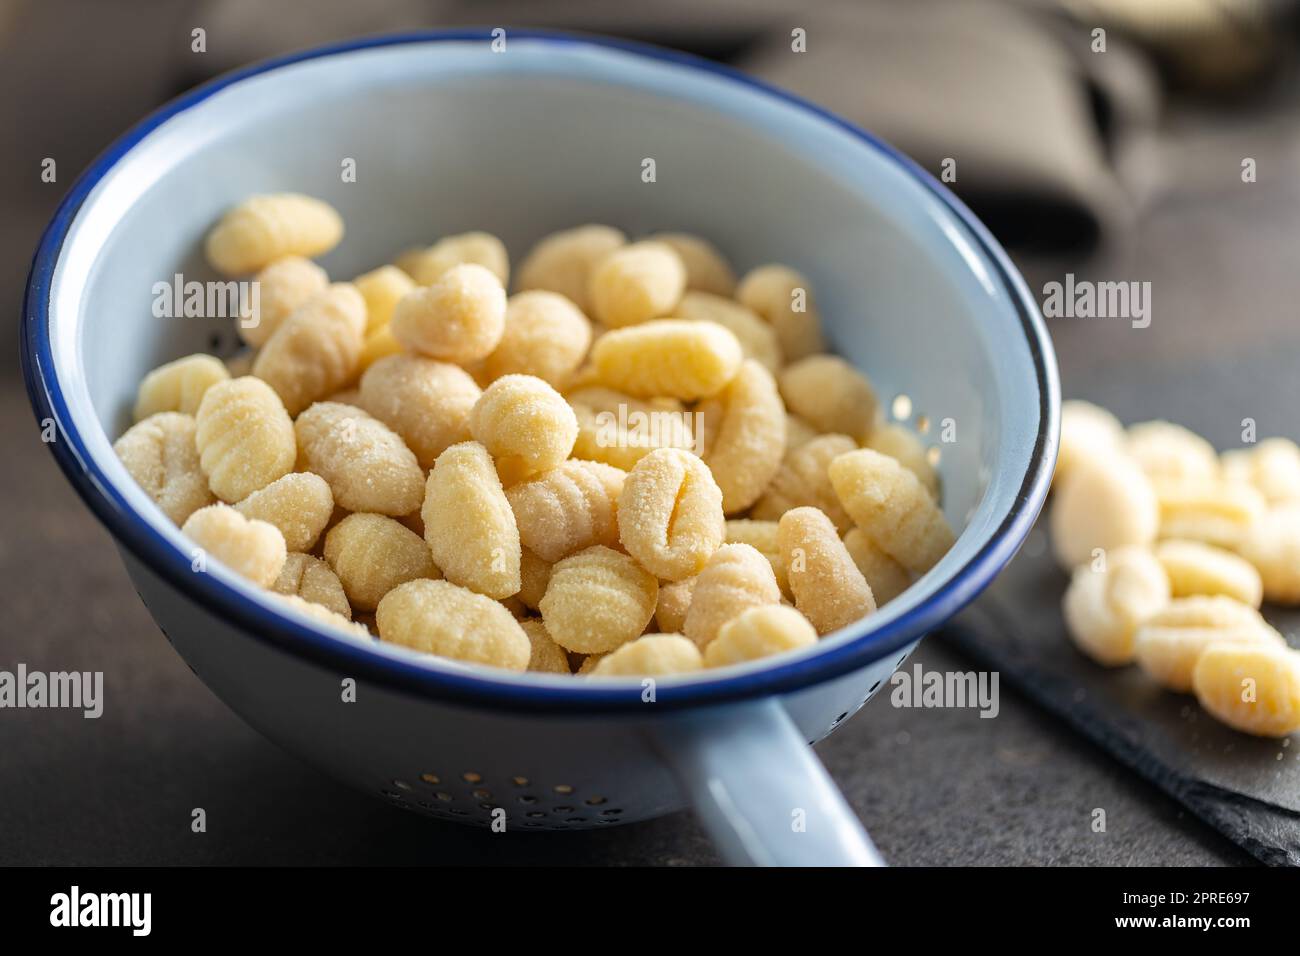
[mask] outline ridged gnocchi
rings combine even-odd
[[[527,668],[531,655],[531,640],[510,612],[495,600],[445,580],[417,579],[398,586],[387,593],[379,603],[376,614],[380,640],[450,659],[521,672]]]
[[[179,525],[197,510],[215,502],[195,444],[196,422],[191,416],[177,412],[162,412],[150,416],[132,426],[113,444],[114,451],[129,474],[170,520]]]
[[[954,535],[942,512],[916,476],[893,459],[869,449],[860,449],[839,456],[831,462],[828,471],[835,492],[856,525],[893,558],[915,575],[925,574],[954,544]]]
[[[743,544],[728,544],[720,547],[711,555],[695,582],[691,601],[683,625],[683,633],[703,651],[716,638],[721,627],[747,609],[755,606],[780,603],[781,593],[770,563],[764,556],[751,546]]]
[[[505,493],[516,520],[521,543],[545,562],[553,563],[568,555],[596,544],[617,547],[619,542],[618,503],[627,475],[619,469],[600,463],[573,459],[507,489]]]
[[[538,606],[546,629],[556,643],[568,650],[587,654],[608,653],[638,637],[645,629],[654,614],[658,593],[658,581],[627,555],[598,544],[558,561],[553,567],[548,587]]]
[[[374,611],[383,597],[394,588],[409,581],[424,578],[436,579],[441,576],[428,547],[420,536],[393,518],[373,513],[353,513],[333,526],[326,535],[323,552],[326,560],[337,576],[352,606],[361,611]]]
[[[876,602],[868,582],[858,568],[828,517],[816,508],[804,506],[783,513],[778,525],[778,541],[796,608],[813,624],[819,635],[825,635],[875,612]]]
[[[282,321],[257,354],[253,364],[253,374],[270,384],[280,397],[290,415],[296,415],[313,402],[326,398],[351,380],[356,370],[364,341],[365,303],[355,286],[345,283],[336,283],[306,302]]]
[[[424,475],[414,455],[394,432],[359,407],[330,402],[317,402],[301,414],[293,426],[305,468],[324,478],[329,483],[336,504],[349,511],[370,512],[396,517],[408,514],[421,506]]]
[[[213,385],[229,380],[230,375],[225,365],[213,356],[202,354],[195,354],[165,364],[148,373],[139,386],[133,419],[137,422],[159,413],[176,411],[191,417],[195,414],[207,389]]]
[[[297,452],[293,422],[276,392],[259,378],[245,376],[216,384],[206,390],[196,415],[195,443],[203,472],[207,475],[211,491],[224,502],[237,502],[288,473],[294,468]]]
[[[440,455],[428,477],[421,513],[425,529],[425,538],[436,564],[448,581],[495,599],[502,599],[515,595],[520,589],[521,544],[518,525],[489,453],[483,445],[470,441],[451,446]]]
[[[644,457],[627,476],[618,500],[617,515],[620,542],[643,567],[662,580],[675,581],[697,574],[725,539],[725,524],[721,491],[706,465],[693,454],[674,449],[659,449]]]
[[[679,319],[658,319],[630,327],[612,330],[598,338],[592,350],[592,360],[597,374],[604,384],[639,397],[665,396],[691,401],[716,395],[732,380],[743,359],[743,351],[734,334],[717,323]]]
[[[203,553],[201,560],[196,559],[193,565],[206,570],[207,557],[214,558],[258,586],[269,587],[278,577],[286,560],[287,551],[283,537],[277,528],[265,522],[247,518],[229,505],[218,503],[197,510],[182,524],[182,531]]]
[[[344,228],[342,218],[330,205],[319,199],[295,193],[278,193],[252,196],[228,211],[207,236],[205,246],[207,260],[216,271],[230,277],[256,272],[287,256],[315,257],[330,251],[342,239]]]
[[[695,672],[704,668],[703,658],[696,644],[679,634],[648,634],[635,639],[604,655],[588,673],[595,677],[631,676],[665,676]]]

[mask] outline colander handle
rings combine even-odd
[[[688,795],[697,814],[728,864],[770,866],[885,866],[869,836],[779,700],[765,699],[678,717],[664,723],[658,731],[658,746]]]

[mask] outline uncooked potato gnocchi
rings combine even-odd
[[[254,275],[260,297],[243,302],[238,331],[248,348],[226,360],[195,354],[154,369],[139,386],[134,424],[114,445],[127,471],[197,545],[265,590],[280,607],[357,641],[379,640],[464,663],[535,673],[626,678],[682,675],[795,650],[870,613],[938,559],[954,538],[939,510],[937,473],[915,434],[882,422],[868,377],[842,359],[828,354],[807,278],[785,266],[761,266],[739,282],[723,254],[701,235],[664,232],[633,242],[610,226],[583,225],[548,235],[521,259],[510,298],[510,254],[498,237],[484,231],[449,235],[339,283],[312,259],[340,242],[343,222],[329,205],[310,196],[255,196],[227,212],[205,240],[210,263],[226,275]]]

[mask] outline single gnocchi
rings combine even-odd
[[[785,449],[785,409],[772,376],[763,366],[752,360],[745,360],[734,378],[717,398],[720,410],[717,427],[702,458],[709,467],[723,495],[723,509],[726,514],[735,514],[746,510],[758,499],[781,467]]]
[[[839,456],[831,462],[828,472],[834,490],[856,525],[892,557],[914,575],[922,575],[936,564],[953,545],[955,538],[944,516],[919,479],[894,459],[869,449],[860,449]]]
[[[557,293],[539,290],[516,293],[508,299],[502,336],[495,348],[483,361],[483,373],[491,381],[512,373],[537,376],[556,388],[565,387],[588,353],[592,339],[591,323],[572,301]]]
[[[213,385],[229,380],[230,375],[224,364],[213,356],[202,354],[195,354],[165,364],[148,373],[139,386],[133,419],[138,422],[161,412],[179,412],[188,416],[195,414],[207,389]]]
[[[255,492],[233,506],[246,517],[265,521],[277,527],[284,537],[287,549],[294,552],[310,551],[329,521],[334,509],[333,495],[327,482],[313,472],[289,473]]]
[[[734,334],[716,323],[678,319],[658,319],[628,328],[615,329],[598,338],[592,350],[592,359],[597,374],[604,384],[639,397],[667,396],[689,401],[710,397],[721,391],[737,373],[743,359],[743,351]]]
[[[521,587],[520,567],[521,551],[519,528],[491,457],[482,444],[471,441],[451,446],[440,455],[428,477],[421,514],[424,522],[425,538],[436,564],[447,580],[492,598],[503,599],[517,594]]]
[[[406,515],[420,507],[423,493],[424,475],[414,455],[392,430],[358,407],[330,402],[317,402],[300,415],[293,426],[306,468],[324,478],[330,487],[337,505],[349,511],[370,512],[396,517]]]
[[[1266,514],[1267,503],[1262,495],[1253,485],[1216,480],[1183,479],[1179,480],[1156,480],[1153,484],[1159,506],[1159,536],[1164,539],[1175,538],[1194,540],[1226,548],[1236,548],[1253,525]]]
[[[194,511],[182,526],[182,531],[202,552],[201,559],[196,558],[195,565],[205,570],[207,559],[213,557],[259,587],[269,587],[274,583],[283,568],[287,555],[284,539],[278,529],[268,523],[248,518],[226,504],[218,503]]]
[[[588,285],[588,298],[595,318],[610,328],[619,328],[667,315],[681,298],[686,286],[686,269],[681,259],[671,246],[661,242],[643,241],[616,248],[592,267]]]
[[[1132,663],[1136,654],[1136,632],[1139,624],[1165,607],[1170,599],[1170,583],[1162,564],[1146,548],[1132,546],[1117,548],[1105,555],[1104,562],[1082,564],[1076,568],[1063,600],[1063,610],[1068,632],[1078,648],[1098,663],[1111,667]]]
[[[1211,645],[1199,656],[1194,673],[1193,686],[1200,705],[1222,722],[1244,733],[1268,737],[1281,737],[1300,729],[1300,653],[1290,649],[1260,645],[1243,646],[1230,643]]]
[[[326,398],[351,380],[356,370],[364,341],[365,303],[355,286],[345,283],[336,283],[301,306],[283,321],[259,351],[253,365],[253,374],[270,384],[279,395],[290,415],[296,415],[313,402]]]
[[[422,469],[429,469],[440,454],[452,445],[470,439],[470,415],[482,393],[474,379],[459,366],[418,355],[403,353],[380,358],[361,376],[359,405],[398,434],[414,454]]]
[[[413,290],[398,302],[388,327],[394,338],[406,348],[432,358],[462,365],[484,359],[496,349],[505,333],[506,295],[499,278],[481,265],[461,264],[448,269],[431,285]]]
[[[1147,475],[1131,458],[1119,453],[1076,463],[1056,493],[1050,515],[1052,547],[1059,563],[1064,569],[1072,569],[1093,559],[1095,550],[1107,551],[1128,545],[1149,546],[1154,542],[1160,526],[1160,506]]]
[[[799,507],[782,514],[778,527],[778,538],[783,561],[797,608],[814,626],[820,635],[828,634],[875,612],[876,602],[870,587],[827,516],[814,507]]]
[[[162,412],[150,416],[132,426],[113,444],[114,451],[132,477],[174,524],[181,525],[194,512],[216,501],[202,467],[195,441],[197,423],[191,416],[177,412]]]
[[[512,374],[498,379],[485,389],[472,409],[469,423],[472,436],[493,454],[499,468],[511,468],[524,473],[533,473],[556,467],[568,458],[578,435],[578,421],[568,402],[547,382],[534,376]]]
[[[695,672],[704,668],[703,658],[697,646],[691,641],[679,634],[647,634],[629,642],[602,657],[589,672],[592,677],[616,677],[665,676]]]
[[[495,600],[445,580],[416,579],[400,585],[387,593],[379,603],[376,614],[380,640],[450,659],[521,672],[527,668],[532,652],[529,637],[510,612]]]
[[[627,555],[598,544],[561,560],[554,565],[548,585],[539,607],[546,629],[556,643],[568,650],[586,654],[607,653],[638,637],[645,629],[654,614],[658,593],[658,581]]]
[[[773,326],[786,362],[793,362],[826,350],[819,314],[814,303],[808,280],[798,272],[785,266],[771,264],[756,268],[744,277],[736,290],[736,298],[743,305],[760,315]]]
[[[616,548],[619,542],[618,503],[627,475],[619,469],[600,463],[574,459],[509,488],[505,493],[516,520],[522,544],[545,562],[553,563],[573,553],[598,544]]]
[[[820,431],[847,435],[859,442],[864,442],[870,437],[875,424],[877,401],[874,389],[866,377],[843,359],[833,355],[814,355],[793,363],[782,370],[779,380],[781,394],[788,409]]]
[[[316,198],[294,193],[278,193],[252,196],[228,211],[208,235],[205,244],[206,257],[214,269],[228,277],[256,272],[287,256],[315,257],[328,252],[341,241],[344,230],[342,218],[328,203]]]
[[[781,593],[769,561],[753,547],[743,544],[727,544],[719,548],[709,559],[697,578],[683,627],[683,633],[703,650],[716,638],[721,627],[747,609],[755,606],[780,603]]]
[[[1263,586],[1259,571],[1243,558],[1229,551],[1199,542],[1174,539],[1160,542],[1155,549],[1155,554],[1169,576],[1173,596],[1180,597],[1199,595],[1225,595],[1253,607],[1259,607],[1263,597]]]
[[[423,539],[395,519],[377,514],[354,512],[330,529],[325,539],[324,557],[337,576],[352,606],[363,611],[374,611],[383,597],[396,587],[409,581],[424,578],[434,579],[441,576]]]
[[[196,415],[195,444],[212,492],[224,502],[236,502],[289,473],[294,467],[297,451],[293,422],[276,392],[260,378],[245,376],[216,384],[205,392]]]
[[[323,268],[303,256],[291,255],[277,259],[258,272],[254,280],[257,291],[256,300],[243,301],[237,329],[244,342],[257,349],[265,344],[288,316],[329,287],[329,277]]]
[[[716,668],[756,660],[814,645],[818,639],[817,631],[809,620],[795,608],[777,604],[752,606],[720,627],[717,637],[703,650],[705,667]]]
[[[659,449],[644,457],[627,476],[618,500],[617,519],[620,542],[641,565],[662,580],[676,581],[698,574],[725,538],[725,520],[722,503],[722,493],[707,466],[695,455],[675,449]]]

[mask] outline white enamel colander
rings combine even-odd
[[[879,690],[923,635],[970,602],[1013,555],[1041,507],[1054,465],[1059,398],[1054,357],[1036,306],[1004,254],[967,210],[922,170],[864,132],[798,99],[708,62],[638,45],[509,30],[503,51],[486,30],[373,38],[294,55],[220,78],[166,106],[118,140],[76,183],[40,242],[24,306],[24,363],[36,416],[58,423],[53,453],[77,490],[114,535],[137,589],[168,638],[204,682],[251,725],[332,775],[418,814],[516,831],[599,827],[647,819],[693,804],[729,861],[789,864],[878,863],[872,843],[807,745],[828,735]],[[136,385],[149,369],[180,354],[231,347],[229,319],[157,319],[149,309],[156,282],[213,278],[200,256],[201,237],[225,208],[250,193],[294,190],[322,197],[342,211],[349,234],[322,265],[345,279],[441,235],[481,228],[503,237],[515,258],[551,230],[604,221],[635,235],[668,229],[707,235],[744,271],[768,260],[788,263],[810,275],[833,347],[868,372],[885,402],[904,393],[914,411],[909,420],[937,451],[947,517],[961,533],[954,549],[912,588],[875,615],[786,657],[696,677],[660,680],[650,694],[639,681],[499,673],[333,636],[219,567],[192,572],[188,544],[123,470],[110,445],[127,423]],[[646,158],[654,159],[654,182],[642,178]],[[350,159],[356,182],[339,173]]]

